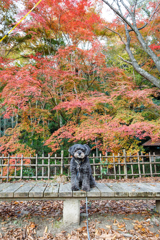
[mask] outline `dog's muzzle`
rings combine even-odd
[[[78,159],[84,159],[85,157],[85,155],[83,151],[79,150],[74,153],[74,157]]]

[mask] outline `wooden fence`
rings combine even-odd
[[[89,157],[93,175],[96,179],[109,178],[119,179],[124,178],[144,177],[149,176],[153,177],[160,176],[160,155],[151,154],[143,155],[143,153],[132,156],[131,155],[127,156],[124,150],[123,155],[118,154],[118,155],[113,154],[111,155],[106,154],[105,156],[100,155],[98,156],[93,155]],[[26,157],[12,156],[0,156],[0,179],[6,181],[13,179],[36,179],[34,180],[43,179],[54,179],[58,175],[65,175],[70,179],[70,162],[71,156],[65,157],[64,156],[62,151],[60,156],[55,155],[53,156],[48,155],[47,157],[45,156]]]

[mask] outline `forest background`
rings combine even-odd
[[[107,152],[122,153],[124,148],[128,154],[133,154],[143,150],[142,143],[150,139],[154,142],[160,139],[160,29],[160,1],[136,0],[125,1],[121,0],[110,1],[68,0],[43,0],[23,22],[9,35],[0,43],[0,103],[1,107],[0,114],[0,154],[22,154],[26,156],[38,154],[39,155],[57,152],[64,150],[66,155],[70,145],[74,143],[87,143],[94,149],[98,149],[103,153]],[[2,0],[0,4],[0,36],[1,38],[38,2],[35,0],[22,0],[18,2],[11,0]],[[102,16],[103,5],[108,6]]]

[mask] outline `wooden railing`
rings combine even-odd
[[[105,156],[100,155],[98,156],[93,155],[89,157],[93,175],[96,179],[109,178],[119,179],[124,178],[144,177],[149,176],[153,177],[160,176],[160,155],[150,154],[138,154],[133,156],[131,155],[127,156],[124,150],[123,156],[119,154],[117,155],[114,154],[110,155],[106,154]],[[14,156],[0,156],[0,179],[7,181],[10,179],[36,179],[34,180],[43,179],[54,179],[58,175],[65,175],[70,179],[70,162],[71,156],[64,157],[62,150],[61,156],[53,155],[55,156],[40,156],[36,155],[35,157]]]

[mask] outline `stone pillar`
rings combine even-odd
[[[156,200],[156,209],[160,214],[160,200]]]
[[[80,200],[75,199],[71,198],[72,199],[68,199],[64,200],[63,207],[63,222],[68,225],[71,224],[78,224],[79,226],[80,220]]]

